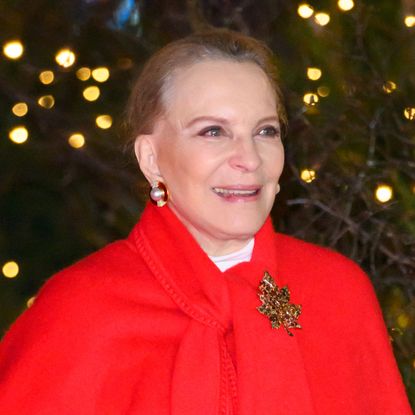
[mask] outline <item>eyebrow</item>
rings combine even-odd
[[[211,121],[216,122],[220,124],[229,124],[229,121],[225,118],[213,116],[200,116],[193,119],[188,123],[185,126],[185,128],[189,128],[195,124],[202,121]],[[279,118],[276,116],[270,116],[262,118],[258,121],[255,127],[255,128],[262,124],[266,122],[275,122],[279,125]]]

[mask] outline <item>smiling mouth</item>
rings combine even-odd
[[[254,197],[258,195],[260,191],[260,187],[248,188],[233,188],[217,187],[213,187],[212,189],[214,193],[215,193],[219,196],[225,198],[247,198]]]

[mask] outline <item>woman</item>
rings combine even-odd
[[[284,159],[281,132],[285,118],[270,51],[257,41],[234,32],[218,30],[173,42],[150,59],[136,84],[129,105],[129,117],[138,162],[151,187],[151,197],[156,205],[148,205],[128,239],[114,243],[54,276],[45,284],[32,307],[16,322],[3,341],[0,358],[0,414],[173,414],[177,415],[212,414],[411,414],[378,305],[369,280],[354,263],[331,251],[274,232],[269,216],[277,192]]]

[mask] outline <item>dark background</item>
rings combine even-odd
[[[20,59],[9,59],[1,53],[0,61],[0,267],[12,260],[19,264],[17,278],[0,277],[0,326],[3,333],[21,312],[47,278],[58,270],[115,239],[125,237],[139,216],[146,198],[143,182],[130,150],[125,146],[126,138],[123,122],[124,106],[133,80],[145,60],[156,50],[169,41],[210,26],[227,27],[258,37],[268,43],[277,56],[290,124],[285,142],[287,161],[273,217],[278,229],[289,234],[336,249],[360,263],[371,277],[378,295],[404,381],[415,406],[415,120],[410,109],[415,107],[415,26],[409,27],[403,22],[406,16],[415,14],[415,0],[356,0],[351,11],[341,11],[336,1],[309,1],[315,14],[306,20],[297,11],[300,2],[277,0],[150,0],[146,1],[78,0],[33,0],[29,1],[0,1],[0,42],[2,46],[11,40],[19,39],[25,47]],[[103,66],[110,70],[110,78],[101,84],[92,78],[82,82],[75,74],[81,67],[96,68]],[[67,69],[55,63],[55,55],[63,46],[73,50],[77,58]],[[17,126],[25,126],[30,134],[23,144],[12,143],[8,134]],[[83,89],[95,84],[102,90],[99,99],[90,103],[83,98]],[[374,195],[379,185],[388,185],[394,196],[383,204]],[[101,114],[110,114],[114,121],[110,129],[96,128],[95,117]],[[85,145],[77,150],[68,144],[68,137],[75,132],[84,134]],[[12,108],[18,101],[28,104],[28,113],[21,118],[12,113]],[[40,83],[39,74],[46,69],[54,72],[54,81],[47,85]],[[56,103],[49,109],[38,105],[38,98],[52,94]],[[322,78],[313,81],[306,76],[308,66],[322,69]],[[328,12],[331,21],[323,27],[314,21],[317,12]],[[300,177],[305,169],[314,171],[315,179],[308,183]],[[305,93],[314,93],[318,100],[312,105],[304,102]]]

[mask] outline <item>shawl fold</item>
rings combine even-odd
[[[239,264],[222,273],[201,249],[183,225],[168,207],[158,208],[149,205],[127,240],[114,243],[53,277],[40,292],[34,305],[21,316],[5,337],[0,348],[0,412],[12,415],[39,414],[83,415],[102,414],[243,415],[264,414],[319,415],[385,415],[410,415],[411,411],[393,355],[378,303],[368,278],[353,262],[334,252],[274,232],[270,218],[257,233],[251,262]],[[279,287],[289,285],[292,303],[302,304],[301,329],[294,329],[291,338],[284,329],[272,329],[267,317],[259,313],[258,287],[265,271],[269,272]]]

